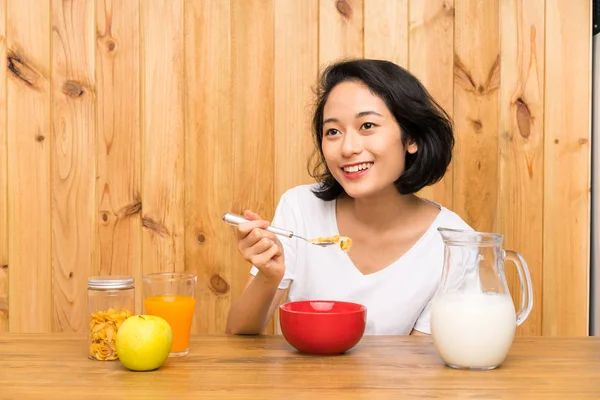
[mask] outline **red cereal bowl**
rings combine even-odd
[[[310,300],[285,303],[279,307],[281,331],[288,343],[300,352],[315,355],[329,355],[342,354],[353,348],[361,339],[364,333],[366,325],[366,309],[364,305],[349,302],[320,300]]]

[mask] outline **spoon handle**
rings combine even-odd
[[[231,225],[235,225],[236,226],[242,223],[248,222],[250,221],[240,215],[233,213],[225,213],[222,218],[225,222]],[[281,235],[290,238],[294,236],[293,232],[283,229],[272,226],[268,226],[266,230],[278,235]]]

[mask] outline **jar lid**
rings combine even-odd
[[[94,276],[88,278],[88,289],[126,289],[134,287],[134,278],[130,276]]]

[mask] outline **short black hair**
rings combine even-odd
[[[451,161],[454,144],[453,127],[451,119],[441,106],[437,103],[417,78],[403,68],[389,61],[369,59],[357,59],[336,62],[330,65],[323,71],[316,91],[317,101],[312,123],[313,138],[315,142],[315,151],[313,156],[316,161],[310,175],[320,183],[313,191],[318,198],[328,201],[334,200],[344,193],[342,186],[334,179],[325,162],[322,148],[324,107],[330,93],[335,86],[346,81],[354,81],[364,83],[373,94],[381,98],[400,126],[403,144],[415,142],[419,150],[414,154],[406,153],[405,168],[403,173],[394,183],[400,194],[416,193],[423,188],[439,181],[444,175]]]

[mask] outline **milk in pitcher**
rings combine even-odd
[[[433,302],[431,313],[431,332],[437,351],[444,362],[448,365],[456,368],[491,369],[498,367],[505,359],[513,342],[517,322],[514,304],[509,293],[442,293]]]

